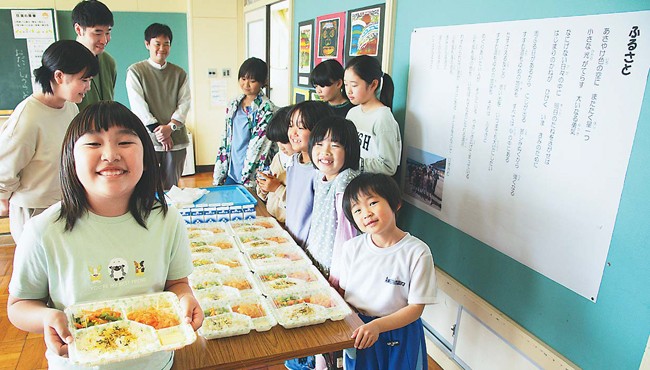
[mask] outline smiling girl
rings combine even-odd
[[[24,223],[61,199],[61,190],[58,177],[60,165],[60,148],[67,127],[79,111],[75,103],[81,102],[85,94],[90,88],[90,81],[98,72],[98,62],[92,53],[78,42],[71,40],[62,40],[54,43],[45,50],[42,57],[42,66],[34,70],[35,79],[41,90],[35,92],[19,103],[7,121],[0,129],[0,157],[2,161],[0,168],[0,216],[10,216],[10,228],[13,239],[17,243],[22,233]]]
[[[342,195],[349,182],[359,174],[358,168],[360,156],[357,130],[352,122],[343,118],[333,116],[320,120],[310,134],[309,149],[313,164],[319,171],[318,175],[314,182],[315,193],[310,234],[308,238],[306,251],[316,266],[330,282],[333,287],[338,288],[338,270],[341,244],[356,235],[356,229],[345,217],[342,207]]]
[[[310,231],[314,192],[314,181],[317,171],[312,164],[309,149],[309,139],[311,131],[320,119],[334,115],[333,110],[326,103],[317,101],[304,101],[293,106],[289,113],[290,118],[288,132],[289,141],[295,154],[291,158],[287,164],[286,187],[286,220],[285,224],[288,231],[297,243],[303,247],[306,242]]]
[[[344,80],[347,96],[353,104],[357,105],[348,112],[346,118],[354,122],[359,133],[359,139],[361,146],[361,157],[360,168],[362,172],[381,173],[394,176],[400,163],[401,153],[401,137],[398,124],[391,111],[394,88],[392,79],[389,75],[382,72],[380,63],[374,58],[366,55],[353,58],[347,64],[344,76]]]
[[[203,314],[189,287],[187,276],[193,271],[186,227],[178,211],[157,200],[165,197],[152,143],[142,122],[124,106],[116,102],[102,101],[89,106],[73,120],[64,138],[61,168],[62,200],[28,222],[15,254],[14,269],[10,283],[7,313],[10,321],[21,330],[43,334],[47,348],[46,355],[50,368],[75,368],[66,356],[72,340],[64,310],[68,306],[86,301],[104,300],[169,290],[178,296],[186,321],[196,329],[202,324]],[[173,361],[173,353],[164,351],[118,364],[112,368],[169,369]],[[131,261],[138,261],[147,268],[138,275],[127,268]],[[119,278],[112,273],[116,266],[121,268]],[[100,273],[96,276],[88,273],[91,266]]]

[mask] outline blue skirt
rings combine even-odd
[[[421,318],[418,319],[404,327],[379,334],[378,340],[370,347],[362,350],[348,349],[344,350],[345,356],[345,369],[350,370],[424,370],[428,369],[425,338]],[[377,318],[358,314],[364,323],[368,323]]]

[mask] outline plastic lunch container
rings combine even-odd
[[[266,230],[283,230],[275,218],[271,217],[260,217],[250,220],[245,220],[231,221],[228,223],[232,230],[235,234],[253,232],[261,231]]]
[[[262,231],[251,233],[246,233],[238,234],[236,237],[240,245],[241,250],[244,251],[263,247],[286,246],[298,246],[287,232],[283,230],[262,230]]]
[[[277,267],[273,266],[261,268],[254,271],[254,276],[259,286],[264,294],[274,294],[284,292],[303,291],[309,289],[325,289],[330,285],[313,265],[305,263],[297,263],[293,265]]]
[[[138,358],[158,351],[179,349],[194,342],[196,337],[191,325],[184,322],[179,300],[171,291],[117,299],[78,304],[67,307],[64,311],[68,319],[70,330],[74,338],[69,350],[70,359],[76,364],[87,366],[95,366],[112,362]]]
[[[205,272],[210,272],[209,267],[210,265],[217,270],[228,268],[230,272],[241,272],[250,270],[248,263],[245,258],[236,248],[235,250],[216,250],[211,253],[192,253],[192,260],[194,268],[203,270]],[[214,272],[221,272],[219,271],[211,271]]]
[[[352,312],[350,308],[332,287],[321,289],[314,289],[301,291],[277,293],[268,296],[274,308],[274,314],[279,324],[286,328],[293,328],[321,323],[328,319],[335,321],[340,320]]]
[[[240,296],[255,295],[260,295],[260,290],[257,282],[250,272],[222,273],[224,274],[197,272],[193,272],[189,278],[191,287],[195,293],[205,290],[205,291],[218,286],[230,287],[238,290]]]
[[[285,245],[287,246],[267,247],[262,247],[243,251],[250,261],[250,265],[253,270],[265,267],[287,265],[298,263],[310,263],[310,261],[304,252],[297,245]]]
[[[217,252],[220,250],[235,250],[237,249],[235,241],[232,236],[224,234],[220,235],[198,236],[190,239],[190,247],[193,253],[208,253]]]
[[[195,296],[199,302],[202,308],[206,305],[225,300],[235,298],[241,297],[240,292],[235,288],[227,286],[218,286],[203,290],[194,291]]]
[[[207,303],[201,303],[205,318],[203,325],[198,331],[201,336],[207,339],[211,339],[227,337],[246,334],[252,330],[260,331],[266,331],[278,324],[275,318],[272,314],[272,310],[267,300],[263,297],[249,296],[250,297],[235,298]]]
[[[222,223],[216,223],[203,223],[187,225],[188,236],[191,240],[195,236],[206,236],[225,234],[227,233],[227,227]]]

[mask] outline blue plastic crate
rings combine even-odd
[[[239,220],[255,218],[255,206],[258,202],[243,185],[225,185],[221,186],[204,188],[210,192],[194,202],[194,206],[190,208],[184,208],[179,210],[186,223],[193,224],[211,222],[226,222],[232,220]]]

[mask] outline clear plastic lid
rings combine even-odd
[[[223,234],[224,235],[219,235],[201,236],[190,239],[190,247],[193,253],[211,253],[216,252],[219,250],[236,250],[236,244],[234,240],[231,236]],[[202,247],[213,247],[203,251],[198,249]]]
[[[192,253],[192,260],[194,268],[202,270],[207,273],[210,265],[219,265],[223,268],[228,268],[230,272],[241,272],[250,270],[248,263],[246,259],[239,250],[216,250],[211,253]],[[218,269],[220,266],[213,266],[214,269]]]
[[[323,288],[273,294],[268,296],[275,310],[274,312],[279,324],[286,328],[316,324],[324,321],[330,319],[334,321],[342,319],[352,312],[349,307],[333,288]]]
[[[203,328],[199,329],[199,334],[207,339],[220,338],[230,336],[245,334],[251,330],[262,331],[270,330],[272,326],[278,325],[268,301],[264,297],[258,296],[249,296],[238,298],[226,299],[216,302],[202,303],[202,307],[205,317]],[[208,322],[207,326],[204,324]]]
[[[227,227],[222,223],[202,223],[196,224],[187,225],[188,235],[191,239],[194,234],[193,232],[197,231],[196,235],[206,235],[203,233],[208,232],[211,234],[222,234],[227,233]]]
[[[281,247],[273,247],[257,248],[243,251],[250,261],[250,266],[254,269],[273,266],[280,266],[290,264],[303,263],[310,263],[310,261],[304,252],[297,246],[283,246]]]
[[[252,327],[251,320],[248,316],[230,312],[210,317],[204,319],[202,327],[198,331],[199,335],[207,339],[211,339],[235,336],[249,333]]]
[[[329,287],[328,283],[320,273],[313,265],[296,263],[292,265],[279,267],[274,266],[261,268],[254,271],[254,275],[263,293],[268,294],[274,294],[282,292],[301,291],[312,289],[321,289]]]
[[[243,233],[254,232],[271,229],[282,230],[282,228],[279,224],[275,218],[269,217],[258,217],[251,220],[246,220],[230,221],[229,224],[231,228],[235,234]]]
[[[236,289],[231,287],[225,286],[218,286],[207,289],[196,291],[194,293],[201,306],[208,305],[217,302],[234,298],[237,298],[241,296],[240,292]]]
[[[283,230],[264,230],[259,232],[249,233],[243,233],[236,235],[243,251],[265,247],[278,246],[298,246],[287,232]]]
[[[70,346],[70,358],[74,363],[91,366],[137,358],[157,351],[178,349],[195,341],[196,335],[190,324],[185,323],[179,301],[176,295],[170,291],[111,300],[85,303],[69,306],[64,311],[68,319],[70,329],[75,341]]]
[[[250,272],[242,272],[219,274],[211,273],[193,272],[189,278],[191,287],[195,293],[221,286],[231,287],[238,290],[241,295],[258,295],[261,293],[256,280]]]

